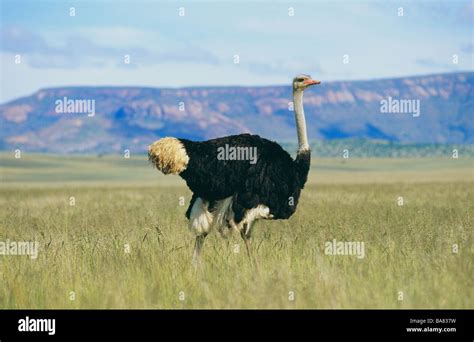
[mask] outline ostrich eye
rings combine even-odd
[[[296,80],[299,82],[303,82],[305,80],[302,78]]]

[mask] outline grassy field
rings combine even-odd
[[[125,159],[110,157],[72,157],[37,155],[25,155],[20,159],[1,153],[0,241],[39,241],[38,259],[31,259],[26,256],[0,256],[0,308],[473,308],[474,264],[473,234],[474,190],[473,159],[314,159],[308,184],[304,191],[296,214],[288,221],[261,221],[256,224],[253,243],[260,265],[260,272],[250,265],[239,235],[226,240],[213,233],[206,242],[203,255],[204,267],[196,272],[190,264],[194,240],[184,215],[191,194],[179,177],[165,177],[153,170],[144,157]],[[325,255],[325,241],[364,241],[365,257],[361,259],[348,255]],[[187,200],[184,206],[178,205],[181,195]],[[401,207],[398,202],[400,195],[405,201]],[[70,205],[72,195],[76,205]]]

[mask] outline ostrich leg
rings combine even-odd
[[[207,234],[204,234],[196,236],[195,245],[193,255],[192,262],[195,268],[197,268],[199,264],[200,266],[201,260],[201,251]]]
[[[190,216],[189,227],[190,229],[196,236],[194,251],[192,261],[192,262],[196,269],[200,262],[200,258],[201,250],[203,246],[205,239],[210,230],[212,223],[212,216],[208,210],[209,201],[208,201],[198,197],[192,204],[190,204],[191,209],[189,215]]]
[[[254,222],[249,222],[244,224],[242,229],[240,230],[241,236],[245,243],[248,257],[251,264],[254,263],[258,273],[259,271],[259,264],[257,259],[253,251],[251,243],[251,231],[253,223]]]

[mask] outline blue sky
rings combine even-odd
[[[77,85],[126,85],[168,87],[204,85],[254,85],[287,84],[296,73],[308,73],[321,81],[367,79],[470,70],[474,70],[473,51],[473,1],[440,1],[303,1],[281,2],[257,1],[117,1],[21,1],[1,0],[1,26],[0,55],[2,76],[0,102],[31,94],[41,88]],[[179,16],[179,7],[185,7],[185,16]],[[15,55],[21,55],[21,64],[15,64]],[[124,55],[130,55],[130,64],[124,63]],[[70,7],[75,7],[75,16],[70,16]],[[342,63],[346,53],[349,57],[348,64]],[[289,16],[289,7],[294,8],[294,16]],[[458,64],[453,63],[453,55],[458,55]],[[235,54],[239,56],[239,64],[234,63]],[[399,7],[403,7],[403,16],[398,15]]]

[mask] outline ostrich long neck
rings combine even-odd
[[[308,142],[306,124],[303,105],[303,90],[293,90],[293,97],[295,113],[295,118],[297,130],[298,140],[299,146],[298,153],[309,150],[309,146]]]

